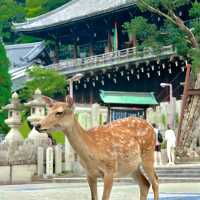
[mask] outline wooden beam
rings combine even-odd
[[[196,96],[200,95],[200,89],[189,89],[188,94],[190,96]]]

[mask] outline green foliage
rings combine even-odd
[[[4,42],[11,43],[14,41],[16,36],[15,35],[12,29],[11,30],[12,21],[19,21],[23,19],[25,12],[24,14],[24,9],[20,4],[20,2],[13,0],[0,0],[0,34],[3,39]]]
[[[199,60],[200,56],[200,48],[196,49],[191,49],[190,51],[190,55],[192,59],[192,69],[194,74],[197,74],[200,70],[200,58]]]
[[[30,78],[30,80],[26,82],[26,86],[25,87],[20,93],[20,97],[25,101],[32,96],[32,95],[37,88],[41,88],[40,89],[44,95],[51,97],[53,97],[55,94],[64,96],[66,94],[66,90],[65,90],[67,83],[66,79],[65,81],[65,76],[60,74],[56,70],[52,69],[46,69],[38,66],[34,66],[34,67],[28,70],[28,72],[27,72]]]
[[[42,14],[52,10],[68,2],[69,0],[40,0],[41,1],[35,0],[26,0],[26,13],[27,17],[34,17]]]
[[[10,64],[6,55],[6,53],[3,45],[0,41],[0,108],[6,104],[7,104],[9,99],[11,95],[11,78],[8,72]],[[7,128],[7,127],[4,122],[4,121],[6,117],[6,113],[4,112],[0,112],[0,132],[6,132]]]
[[[24,21],[25,16],[26,17],[34,17],[50,11],[51,10],[56,8],[71,0],[0,0],[0,34],[3,39],[3,41],[7,43],[8,44],[19,43],[34,42],[39,40],[35,39],[33,38],[35,37],[20,35],[16,35],[11,27],[12,26],[12,22],[17,22]]]
[[[157,28],[156,25],[148,23],[148,20],[143,17],[139,16],[140,17],[136,17],[129,22],[125,22],[123,26],[123,27],[126,31],[128,33],[129,37],[134,36],[132,35],[136,36],[137,41],[142,47],[146,47],[148,46],[156,48],[162,45],[162,36],[160,32]]]
[[[199,17],[200,17],[200,3],[197,1],[195,1],[192,5],[192,7],[189,12],[190,16],[194,18]]]
[[[174,11],[178,8],[191,2],[189,1],[191,0],[138,0],[138,5],[141,10],[144,10],[142,11],[148,10],[147,5],[151,6],[157,9],[164,10],[174,10]]]
[[[167,125],[167,118],[165,114],[162,114],[161,119],[163,126],[166,127]]]
[[[53,131],[52,136],[56,141],[57,144],[64,144],[65,142],[65,137],[63,132],[57,131],[58,132],[54,132]]]
[[[171,23],[167,21],[166,22],[164,25],[163,30],[165,34],[166,45],[167,44],[173,44],[176,49],[178,54],[181,55],[187,55],[190,48],[189,44],[188,46],[188,41],[186,40],[186,36],[178,27]]]
[[[23,120],[22,126],[20,128],[20,132],[22,135],[24,139],[28,137],[28,133],[29,134],[31,130],[28,124],[27,120],[25,120],[24,122]]]

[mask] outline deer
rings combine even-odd
[[[154,192],[154,200],[159,200],[159,189],[158,179],[154,167],[154,159],[155,137],[154,129],[146,120],[134,117],[131,117],[114,121],[98,127],[93,128],[89,130],[84,130],[79,123],[74,114],[74,104],[73,99],[68,95],[65,102],[54,101],[54,100],[48,97],[43,97],[49,109],[47,116],[39,122],[36,128],[41,132],[51,132],[57,130],[62,131],[67,137],[72,147],[78,155],[81,164],[86,171],[87,179],[90,188],[92,200],[98,200],[97,189],[97,178],[103,178],[104,187],[102,200],[109,200],[114,179],[127,176],[130,176],[136,180],[139,186],[140,192],[140,200],[146,200],[148,195],[149,189],[152,184],[153,194]]]

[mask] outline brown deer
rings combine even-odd
[[[73,102],[72,98],[68,96],[65,102],[56,102],[51,99],[46,97],[44,98],[50,109],[48,116],[40,122],[36,128],[40,131],[47,131],[62,130],[67,137],[70,143],[79,156],[81,164],[86,170],[88,182],[90,187],[92,200],[97,200],[97,178],[102,176],[104,183],[103,200],[109,200],[111,190],[113,183],[113,178],[131,175],[138,182],[140,189],[140,200],[146,200],[151,183],[154,194],[154,200],[158,200],[158,179],[155,172],[154,165],[154,145],[155,147],[154,129],[145,120],[131,117],[124,119],[115,121],[106,125],[86,131],[80,126],[73,112]],[[145,172],[146,176],[141,172],[141,166]]]

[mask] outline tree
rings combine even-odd
[[[200,20],[195,19],[200,17],[200,3],[197,1],[192,2],[188,0],[156,0],[158,1],[152,0],[138,0],[138,4],[139,8],[143,11],[149,11],[157,15],[162,17],[164,20],[164,24],[162,28],[162,32],[163,32],[165,36],[165,41],[163,42],[174,44],[177,49],[178,54],[184,56],[189,56],[192,61],[192,69],[194,76],[194,80],[192,84],[193,88],[200,88],[200,58],[199,60],[200,52]],[[181,138],[182,144],[181,148],[183,148],[187,139],[188,146],[190,145],[192,134],[196,127],[196,122],[200,123],[200,107],[198,103],[200,99],[200,97],[196,96],[190,99],[184,117],[183,124],[181,128]],[[181,17],[177,15],[179,9],[184,6],[192,7],[189,11],[189,16],[192,17],[188,27]],[[149,38],[144,38],[143,43]],[[189,133],[191,137],[188,137],[188,133]]]
[[[27,99],[31,97],[36,89],[39,88],[45,96],[54,97],[54,95],[59,96],[63,96],[66,94],[66,90],[67,82],[64,75],[58,74],[60,73],[53,69],[46,69],[42,67],[36,66],[28,70],[28,75],[30,79],[31,80],[27,81],[25,86],[20,93],[20,97],[23,101],[27,101]]]
[[[8,43],[12,43],[14,42],[16,37],[15,34],[11,28],[12,22],[15,21],[19,21],[23,19],[25,14],[24,9],[22,5],[22,1],[8,0],[0,0],[0,34],[4,42]]]
[[[0,44],[0,108],[6,104],[7,104],[11,95],[11,78],[8,71],[9,71],[9,68],[10,64],[6,55],[5,48],[4,50],[4,46],[1,41]],[[0,132],[6,133],[7,131],[7,127],[4,122],[4,121],[6,117],[6,113],[4,112],[0,112]]]
[[[52,10],[70,1],[70,0],[40,0],[41,1],[35,0],[26,0],[26,13],[27,17],[33,17],[43,14]]]

